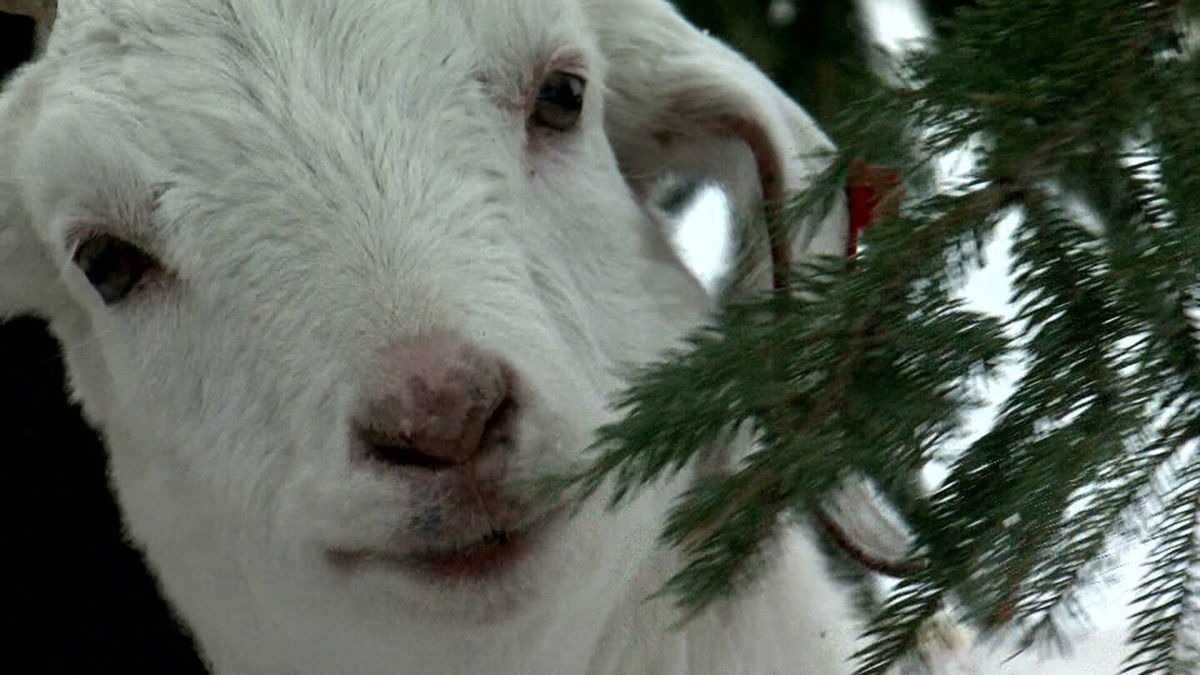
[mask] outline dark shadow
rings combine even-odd
[[[158,673],[180,675],[205,673],[188,637],[183,634],[160,597],[139,553],[125,543],[118,512],[107,484],[106,455],[95,434],[80,418],[79,410],[65,399],[59,348],[40,321],[23,319],[0,324],[0,400],[8,401],[2,420],[5,442],[8,507],[5,528],[10,533],[6,549],[16,568],[5,575],[13,587],[6,595],[10,626],[18,626],[13,646],[31,651],[27,658],[16,660],[29,666],[25,673]]]

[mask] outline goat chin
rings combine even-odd
[[[412,673],[526,675],[700,675],[851,672],[847,662],[858,628],[843,592],[823,574],[819,553],[802,529],[791,530],[768,556],[762,574],[740,593],[682,624],[670,598],[650,598],[680,566],[670,551],[645,551],[647,537],[616,539],[616,523],[603,523],[571,543],[573,549],[536,558],[509,578],[417,592],[394,570],[363,571],[355,578],[332,578],[327,570],[315,569],[305,578],[248,579],[245,564],[223,574],[215,569],[223,564],[198,548],[170,547],[181,560],[160,559],[164,569],[191,568],[192,574],[165,576],[168,594],[205,641],[213,672],[224,675],[345,673],[390,675]],[[640,561],[620,566],[597,579],[598,556]],[[598,553],[588,540],[597,538],[610,550]]]

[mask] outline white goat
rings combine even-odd
[[[706,318],[712,302],[671,252],[648,194],[669,173],[704,175],[726,182],[744,214],[760,199],[800,187],[821,164],[806,154],[829,145],[807,116],[743,58],[690,26],[663,0],[62,0],[60,4],[8,0],[0,10],[36,9],[50,31],[42,54],[7,82],[0,100],[0,314],[45,316],[63,347],[74,394],[110,449],[112,480],[129,529],[214,672],[227,675],[372,674],[823,674],[847,672],[858,626],[806,534],[789,534],[759,585],[676,630],[670,599],[645,601],[677,567],[676,555],[653,545],[663,514],[690,476],[659,486],[616,513],[591,504],[576,518],[531,501],[512,488],[543,471],[564,468],[586,448],[627,365],[649,361]],[[841,218],[834,213],[810,248],[840,251]]]

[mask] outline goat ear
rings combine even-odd
[[[35,313],[49,318],[57,315],[56,309],[65,301],[66,295],[55,268],[29,227],[28,216],[19,202],[4,194],[12,188],[12,183],[0,177],[0,320],[22,314]]]
[[[21,147],[20,141],[30,126],[31,116],[36,106],[35,84],[36,74],[26,71],[7,81],[0,91],[0,319],[19,314],[34,312],[48,316],[56,315],[56,308],[67,299],[53,264],[32,229],[31,215],[24,199],[22,182],[16,172],[16,163]],[[42,45],[56,14],[56,2],[42,0],[0,0],[0,13],[30,16],[36,22],[38,33],[35,40]]]
[[[789,194],[799,191],[828,166],[833,146],[808,115],[751,63],[723,43],[697,30],[664,0],[587,0],[586,5],[608,63],[606,79],[605,128],[624,174],[636,194],[649,200],[657,183],[671,175],[717,182],[729,196],[735,223],[758,218],[764,203],[777,207]],[[794,244],[793,259],[809,254],[840,254],[845,250],[846,218],[844,205],[839,205]]]

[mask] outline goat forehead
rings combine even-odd
[[[297,84],[298,77],[310,80],[317,86],[342,83],[367,91],[383,86],[418,84],[455,70],[487,71],[527,63],[572,42],[586,42],[586,25],[579,2],[572,0],[312,0],[301,2],[238,0],[113,0],[105,5],[102,17],[78,15],[74,40],[84,42],[115,37],[126,47],[144,47],[187,58],[200,58],[232,75],[257,69],[269,72],[283,84]],[[112,22],[113,32],[81,29],[93,22]]]
[[[192,3],[160,1],[154,5],[130,3],[112,12],[120,42],[121,78],[132,87],[137,104],[154,106],[176,119],[200,112],[217,120],[232,115],[240,125],[256,122],[295,125],[305,115],[335,114],[338,122],[364,128],[376,122],[411,127],[426,118],[444,115],[448,107],[462,109],[481,102],[474,95],[482,89],[504,104],[526,86],[536,66],[563,52],[591,52],[582,12],[573,2],[558,0],[475,0],[437,1],[319,0],[297,3],[239,1]]]
[[[521,120],[503,107],[505,96],[518,96],[538,65],[565,50],[596,59],[579,6],[568,0],[412,0],[316,0],[300,3],[239,0],[205,2],[117,0],[106,9],[113,31],[78,31],[73,37],[90,69],[64,93],[71,104],[79,100],[77,84],[99,87],[105,94],[96,98],[117,133],[118,128],[159,165],[150,180],[183,181],[233,205],[259,200],[266,193],[311,190],[299,208],[323,201],[335,211],[348,205],[334,204],[367,189],[392,200],[420,195],[437,202],[437,181],[451,173],[502,176],[505,168],[487,164],[519,159]],[[81,125],[94,124],[98,116],[79,110]]]

